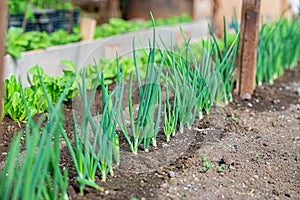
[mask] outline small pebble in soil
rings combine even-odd
[[[280,100],[278,98],[277,100],[275,99],[271,101],[271,103],[276,104],[280,103]]]
[[[300,95],[300,88],[299,86],[296,90],[298,95]]]
[[[258,135],[254,138],[256,139],[260,139],[261,137],[262,136]]]
[[[291,198],[291,195],[287,193],[285,193],[285,196],[289,198]]]
[[[143,187],[145,186],[145,182],[142,180],[141,179],[140,186]]]
[[[170,145],[166,143],[162,143],[162,147],[164,148],[165,147],[171,146]]]
[[[247,103],[248,108],[249,107],[253,107],[253,104],[249,102],[250,103]]]
[[[176,176],[176,175],[174,171],[169,171],[168,174],[169,178],[175,178]]]

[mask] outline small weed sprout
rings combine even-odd
[[[209,161],[208,161],[207,157],[203,157],[201,160],[202,162],[202,166],[199,170],[200,173],[206,173],[208,170],[212,168],[211,162]]]
[[[221,173],[226,169],[222,166],[217,166],[217,172],[219,173]]]

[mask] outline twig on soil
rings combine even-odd
[[[207,128],[201,129],[197,128],[193,128],[194,130],[199,132],[208,131],[215,130],[215,128]]]

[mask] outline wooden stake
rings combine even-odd
[[[253,93],[255,88],[256,74],[257,49],[258,41],[259,20],[260,12],[260,0],[243,0],[242,14],[241,23],[239,51],[238,62],[237,87],[238,95],[244,98],[250,98]]]
[[[69,35],[72,31],[74,20],[74,7],[73,0],[70,0],[71,8],[69,14],[69,22],[67,31]]]
[[[27,20],[28,6],[29,3],[28,0],[25,0],[25,5],[23,18],[22,27],[23,32],[25,32],[27,24]]]
[[[81,17],[80,24],[80,32],[83,37],[82,40],[93,40],[94,38],[94,33],[96,28],[97,22],[96,20],[91,18],[83,17],[82,19]]]
[[[3,87],[4,79],[3,81],[4,65],[5,45],[5,38],[7,27],[7,4],[6,0],[1,0],[0,3],[0,122],[2,119],[3,107]],[[2,137],[1,135],[0,137]]]
[[[3,129],[2,124],[3,103],[3,89],[4,79],[3,81],[4,75],[3,76],[4,71],[4,65],[5,45],[5,38],[7,27],[7,1],[5,0],[1,0],[0,3],[0,128]],[[3,150],[3,148],[4,147],[0,146],[0,160],[2,160],[4,158],[2,154]],[[3,133],[1,134],[0,132],[0,141],[2,144],[4,131],[0,131]]]
[[[218,38],[222,38],[224,33],[223,30],[224,25],[223,16],[221,12],[221,8],[222,4],[221,5],[221,0],[213,0],[213,14],[212,27],[213,31],[217,36]]]
[[[284,14],[282,15],[285,16],[286,16],[286,13],[284,12],[288,11],[289,6],[288,5],[288,0],[281,0],[280,15]]]

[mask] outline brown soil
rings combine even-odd
[[[105,193],[100,193],[90,188],[86,188],[84,197],[79,195],[76,183],[76,173],[66,147],[62,148],[62,157],[61,164],[69,169],[70,181],[69,191],[70,199],[129,199],[133,197],[140,199],[248,199],[300,199],[300,96],[297,92],[300,88],[300,67],[293,70],[288,70],[283,77],[275,81],[275,85],[265,85],[256,89],[251,101],[245,101],[235,97],[235,102],[225,107],[213,108],[211,114],[196,122],[191,131],[187,130],[182,134],[178,133],[169,143],[165,143],[162,135],[158,139],[158,147],[150,149],[148,153],[141,151],[135,156],[129,152],[125,141],[121,138],[121,166],[114,169],[115,177],[108,176],[107,182],[102,183],[98,174],[96,182],[105,188]],[[2,151],[0,160],[3,159],[14,133],[23,129],[25,125],[18,125],[6,117],[2,122],[0,132],[3,138],[0,144]],[[71,137],[73,126],[70,106],[65,106],[66,122],[65,128]],[[213,167],[204,174],[199,171],[203,164],[201,158],[206,157]],[[217,170],[222,168],[221,173]]]

